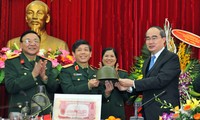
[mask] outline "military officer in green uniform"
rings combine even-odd
[[[57,88],[56,75],[53,74],[53,71],[51,62],[39,56],[37,56],[40,46],[40,37],[36,32],[32,31],[26,31],[21,35],[20,40],[20,45],[22,49],[22,53],[19,55],[10,59],[6,60],[5,65],[5,85],[8,93],[10,94],[9,103],[10,109],[9,107],[9,112],[21,112],[21,108],[17,107],[19,103],[23,104],[27,101],[29,102],[29,106],[32,101],[31,98],[37,93],[37,89],[39,85],[44,85],[46,88],[46,92],[54,92]],[[51,111],[47,111],[43,110],[40,114],[46,114],[50,112]]]
[[[101,118],[104,119],[105,119],[112,115],[123,120],[125,120],[125,110],[124,105],[127,100],[128,100],[129,96],[129,94],[125,91],[119,91],[118,88],[114,87],[114,82],[106,79],[105,84],[102,88],[102,84],[100,84],[99,89],[101,89],[102,93],[102,101]],[[116,50],[113,48],[104,48],[102,52],[102,62],[100,62],[100,67],[103,66],[109,66],[114,67],[117,71],[119,77],[122,78],[128,78],[128,74],[127,71],[120,69],[118,69],[117,58],[118,58]]]
[[[76,60],[74,64],[69,65],[61,70],[60,77],[60,83],[63,93],[72,94],[94,94],[98,92],[97,88],[99,84],[99,81],[95,79],[96,77],[96,69],[90,66],[88,62],[91,57],[92,53],[91,51],[91,47],[87,41],[83,40],[79,40],[75,42],[72,47],[72,53]]]

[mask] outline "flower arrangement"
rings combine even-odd
[[[198,60],[192,59],[190,57],[191,52],[189,47],[186,47],[186,44],[180,42],[178,52],[177,54],[179,57],[181,69],[181,73],[179,77],[179,86],[180,102],[181,106],[180,109],[177,105],[174,109],[173,106],[169,103],[168,103],[165,101],[162,102],[159,98],[156,98],[156,101],[162,104],[161,108],[169,108],[171,109],[171,113],[164,113],[162,114],[164,115],[160,116],[160,120],[196,120],[200,119],[200,100],[198,100],[195,98],[200,96],[200,94],[194,91],[192,85],[193,80],[196,78],[199,72],[200,65]]]
[[[200,66],[199,61],[195,59],[191,59],[191,52],[190,45],[184,44],[186,43],[180,42],[178,48],[178,53],[174,52],[178,55],[180,62],[181,73],[179,77],[179,85],[180,103],[181,104],[180,109],[177,105],[174,109],[173,106],[169,103],[160,101],[159,98],[156,98],[156,101],[161,103],[162,104],[161,108],[170,108],[172,112],[170,114],[164,113],[163,114],[160,118],[160,120],[195,120],[200,119],[200,101],[195,98],[200,96],[200,94],[194,91],[192,85],[193,80],[196,78],[199,73],[199,70]]]
[[[150,54],[148,50],[147,49],[146,45],[144,45],[142,49],[142,55],[138,57],[135,57],[135,61],[136,61],[134,65],[131,67],[131,71],[129,77],[130,79],[135,80],[139,80],[143,78],[142,69],[144,61],[149,55]],[[130,97],[127,102],[127,104],[134,104],[134,102],[142,102],[142,96],[143,95],[140,94],[131,96]],[[138,116],[142,116],[141,114],[141,110],[138,110]]]
[[[60,71],[62,67],[67,66],[65,65],[73,64],[75,62],[75,58],[71,55],[70,56],[70,52],[67,51],[62,49],[58,49],[55,51],[54,51],[50,49],[49,49],[46,53],[44,49],[41,49],[38,54],[39,55],[44,57],[50,60],[52,63],[53,68],[56,68]]]
[[[186,100],[186,103],[181,105],[181,106],[180,110],[178,106],[177,105],[174,109],[170,103],[166,103],[166,101],[162,101],[158,98],[156,98],[156,101],[160,102],[162,104],[161,108],[170,108],[172,112],[170,113],[163,113],[163,115],[159,117],[159,120],[199,120],[200,118],[200,100],[195,99],[197,98],[192,98],[188,100]]]
[[[8,59],[9,59],[18,55],[21,53],[20,50],[12,50],[8,48],[4,47],[0,50],[0,83],[2,83],[4,78],[5,74],[3,69],[5,68],[5,60]]]

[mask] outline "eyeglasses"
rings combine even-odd
[[[31,39],[26,39],[23,41],[22,42],[28,45],[32,44],[39,45],[40,41],[39,39],[29,40]]]
[[[146,41],[153,40],[154,41],[158,39],[160,37],[156,36],[151,36],[153,37],[146,37],[145,39]]]

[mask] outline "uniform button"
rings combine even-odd
[[[106,101],[109,102],[109,100]]]
[[[122,106],[122,104],[119,105]]]
[[[27,75],[27,73],[24,73],[24,75]]]
[[[36,82],[36,85],[38,85],[38,82]]]
[[[80,81],[80,78],[76,79],[79,81]]]

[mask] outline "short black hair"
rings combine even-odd
[[[41,38],[36,32],[32,30],[27,30],[29,31],[26,31],[22,34],[20,38],[20,42],[22,42],[23,37],[28,34],[31,33],[32,33],[38,36],[38,37],[41,41]]]
[[[91,45],[90,47],[89,43],[85,40],[80,39],[82,40],[78,40],[74,43],[72,47],[72,50],[75,54],[75,50],[81,45],[88,45],[90,52],[92,50]]]
[[[158,26],[153,26],[148,29],[149,30],[151,28],[155,28],[159,30],[160,32],[160,36],[163,37],[161,38],[166,37],[165,31],[160,27]]]
[[[116,65],[118,61],[118,57],[116,49],[111,47],[107,47],[109,48],[104,48],[102,51],[102,60],[104,55],[107,51],[113,50],[111,51],[113,51],[116,58],[116,62],[115,65]],[[102,64],[103,64],[103,63],[102,62]]]

